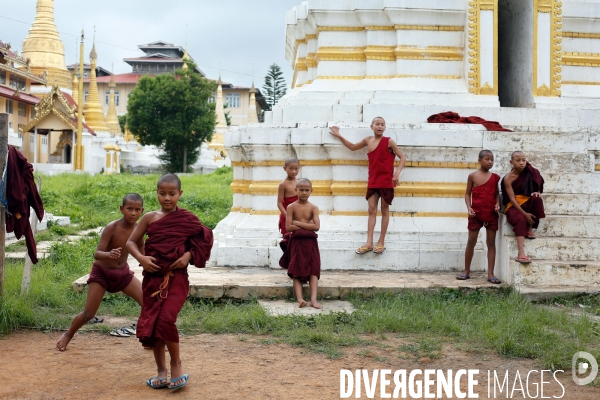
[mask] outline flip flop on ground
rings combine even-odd
[[[117,337],[130,337],[130,334],[125,331],[121,328],[119,328],[110,332],[109,335]]]
[[[135,336],[136,334],[136,329],[134,325],[130,326],[125,326],[121,328],[120,327],[120,331],[125,333],[129,335]]]
[[[373,251],[373,248],[369,248],[362,246],[356,250],[356,254],[364,254]]]
[[[523,257],[519,257],[514,260],[518,262],[520,263],[523,264],[531,263],[531,259],[527,256]]]
[[[153,378],[149,378],[146,382],[148,386],[154,389],[159,389],[168,387],[170,383],[169,382],[167,378],[151,377]]]
[[[174,390],[179,389],[183,387],[187,384],[189,377],[188,373],[183,375],[177,378],[171,378],[171,383],[173,383],[174,385],[170,385],[167,387],[171,390]],[[175,382],[180,381],[178,380],[183,380],[183,382],[179,384],[175,385]]]
[[[470,279],[470,276],[466,274],[461,274],[461,275],[456,277],[457,280],[466,280]]]
[[[104,321],[104,319],[100,317],[95,316],[87,322],[89,323],[87,324],[96,324],[103,323]]]
[[[498,278],[494,277],[493,278],[489,278],[487,281],[493,284],[500,284],[502,283]]]
[[[531,240],[536,239],[536,237],[534,233],[533,232],[529,232],[525,237],[526,239],[530,239]]]
[[[377,254],[383,254],[386,249],[386,247],[382,246],[375,246],[373,250],[374,253]]]

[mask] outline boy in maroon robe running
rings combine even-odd
[[[544,179],[539,172],[527,161],[524,153],[520,151],[516,151],[512,153],[510,162],[513,168],[502,180],[501,185],[503,202],[506,206],[504,213],[508,221],[513,227],[514,232],[517,239],[518,251],[518,255],[515,261],[522,263],[530,263],[531,259],[525,254],[524,245],[525,238],[530,239],[536,239],[532,229],[537,229],[540,219],[545,217],[544,205],[541,196],[543,192]]]
[[[296,193],[297,176],[300,169],[300,163],[298,159],[294,157],[286,159],[283,169],[287,172],[287,177],[279,184],[278,193],[277,205],[280,212],[279,229],[283,236],[287,233],[286,227],[287,207],[299,199]]]
[[[183,192],[179,178],[172,174],[166,174],[159,179],[157,187],[158,200],[161,206],[160,210],[146,214],[132,234],[127,243],[128,250],[140,263],[143,268],[143,304],[137,327],[137,336],[144,347],[152,347],[159,374],[146,381],[147,385],[155,389],[166,387],[170,389],[179,389],[187,384],[189,376],[183,372],[179,349],[179,335],[175,324],[179,313],[185,302],[189,291],[189,284],[187,266],[191,263],[199,268],[203,268],[209,258],[213,243],[212,231],[201,224],[198,218],[187,210],[178,208],[177,204]],[[167,378],[168,372],[165,359],[165,345],[170,355],[171,379],[169,384]],[[149,236],[145,242],[145,255],[140,250],[137,244],[145,235]]]
[[[468,225],[469,235],[465,255],[465,272],[456,278],[460,280],[470,279],[470,268],[479,232],[482,227],[486,227],[486,237],[488,264],[488,282],[495,284],[501,284],[500,280],[494,276],[495,259],[496,255],[495,240],[498,227],[500,204],[500,196],[498,186],[500,176],[490,171],[494,164],[494,157],[492,152],[488,150],[482,150],[479,154],[480,169],[468,175],[465,197],[468,213]]]
[[[68,331],[64,333],[55,345],[59,351],[65,351],[75,334],[80,328],[94,317],[106,292],[113,293],[122,292],[135,300],[138,304],[142,305],[142,285],[130,269],[127,261],[129,253],[126,248],[127,241],[133,231],[137,227],[137,222],[144,210],[142,197],[138,194],[131,193],[124,196],[120,211],[124,217],[120,219],[109,223],[103,231],[94,256],[95,260],[87,282],[88,288],[86,302],[84,310],[74,318]],[[140,240],[138,244],[140,245],[144,242]]]
[[[399,184],[400,174],[406,162],[406,157],[391,138],[382,136],[387,126],[383,117],[375,117],[370,126],[374,134],[365,138],[358,143],[354,144],[342,137],[337,126],[331,126],[330,134],[340,139],[344,146],[353,151],[367,147],[369,164],[368,175],[368,186],[366,196],[368,203],[368,235],[367,242],[356,250],[356,254],[364,254],[371,251],[377,254],[382,254],[385,250],[385,237],[389,223],[389,208],[394,198],[394,188]],[[380,238],[376,246],[372,246],[378,206],[380,197],[382,217]],[[396,155],[401,160],[394,174],[394,164]]]
[[[312,183],[306,177],[298,180],[296,189],[299,199],[288,207],[286,222],[287,233],[280,245],[285,252],[280,260],[280,266],[288,270],[288,276],[293,279],[293,286],[300,308],[306,307],[307,303],[303,298],[302,285],[309,282],[311,297],[310,305],[314,308],[321,310],[322,306],[317,302],[318,282],[320,275],[320,254],[317,240],[318,236],[315,232],[320,229],[319,208],[308,201],[312,190]]]

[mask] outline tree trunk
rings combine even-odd
[[[184,146],[183,153],[183,173],[187,173],[187,146]]]

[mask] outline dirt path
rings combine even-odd
[[[395,349],[406,339],[388,338],[384,343],[392,347],[346,348],[344,357],[338,360],[330,360],[322,355],[280,344],[264,344],[265,338],[253,336],[203,335],[184,337],[181,342],[184,368],[191,376],[187,387],[175,393],[164,390],[151,390],[144,383],[155,371],[151,352],[143,350],[134,338],[117,338],[93,333],[79,334],[63,354],[53,349],[59,333],[19,332],[0,339],[0,399],[138,399],[157,398],[202,399],[336,399],[340,397],[340,369],[392,369],[470,369],[480,369],[478,392],[481,398],[487,398],[487,370],[510,371],[511,389],[517,369],[522,374],[524,386],[526,373],[535,367],[530,360],[508,360],[489,354],[463,352],[449,346],[444,347],[442,358],[434,360],[401,359]],[[565,399],[600,399],[600,388],[574,386],[569,371],[558,376],[566,391]],[[562,392],[559,384],[545,384],[544,396],[560,396]],[[521,392],[515,392],[512,398],[523,398]],[[530,385],[531,395],[535,394],[535,387]],[[375,398],[380,398],[378,386]],[[367,398],[363,387],[362,398]],[[544,380],[553,381],[551,375]]]

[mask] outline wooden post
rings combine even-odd
[[[5,191],[3,191],[2,199],[0,197],[0,297],[4,297],[4,278],[5,256],[5,238],[6,228],[4,200],[5,198]],[[4,177],[4,171],[6,167],[6,163],[8,150],[8,114],[0,113],[0,181],[2,181]],[[6,185],[4,185],[4,186],[6,190]]]
[[[31,279],[31,272],[33,264],[32,260],[30,258],[28,253],[26,253],[24,265],[24,269],[22,279],[21,290],[21,294],[27,293],[29,291]],[[30,223],[33,235],[35,236],[37,233],[38,218],[33,209],[30,218]],[[39,194],[41,192],[41,178],[38,178],[38,182],[36,186]]]

